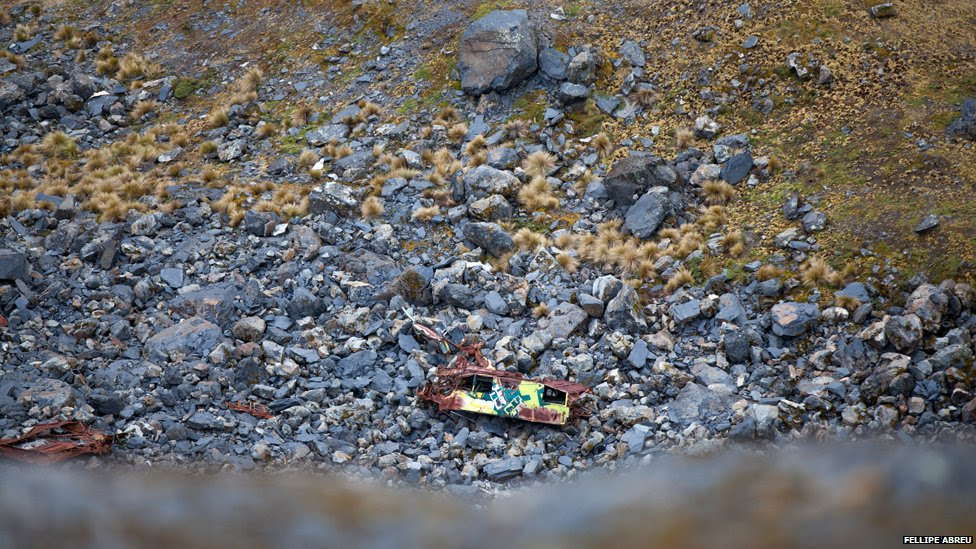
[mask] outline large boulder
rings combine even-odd
[[[27,275],[27,266],[26,257],[23,253],[7,249],[0,249],[0,280],[6,280],[25,279]]]
[[[950,136],[966,138],[970,140],[976,140],[976,98],[970,98],[965,100],[961,109],[960,116],[949,125],[946,132]]]
[[[625,218],[624,227],[637,237],[643,239],[653,236],[664,221],[672,212],[672,207],[664,193],[652,191],[645,194],[628,209]]]
[[[481,222],[477,223],[470,223],[465,226],[463,232],[465,238],[492,255],[498,257],[507,252],[513,251],[515,247],[513,239],[502,227],[495,223],[489,222]]]
[[[639,334],[645,332],[647,328],[647,323],[640,306],[636,290],[628,284],[623,284],[615,297],[608,302],[604,315],[605,320],[609,329],[629,333]]]
[[[478,199],[495,194],[510,196],[514,194],[520,185],[519,180],[510,172],[497,169],[487,165],[481,165],[464,173],[463,180],[466,195]]]
[[[154,359],[166,359],[171,352],[176,351],[188,355],[205,356],[213,350],[222,338],[222,332],[219,326],[209,321],[199,317],[191,317],[161,331],[147,340],[145,345],[150,357]]]
[[[333,181],[329,181],[311,192],[309,195],[309,212],[314,215],[328,212],[332,212],[341,217],[348,216],[357,210],[358,204],[351,189],[339,183]]]
[[[816,304],[808,303],[787,302],[774,305],[771,310],[772,326],[773,333],[779,336],[793,337],[801,335],[816,324],[819,317],[819,309]]]
[[[906,312],[915,314],[921,321],[923,328],[929,332],[936,332],[941,325],[943,316],[947,311],[949,300],[947,295],[938,288],[930,284],[921,284],[909,297],[906,304]]]
[[[567,302],[563,302],[552,311],[549,316],[549,331],[554,338],[567,338],[581,327],[588,318],[588,314],[580,307],[574,304]]]
[[[462,91],[478,96],[490,90],[502,91],[514,86],[535,72],[537,65],[538,50],[536,30],[530,21],[526,10],[496,10],[470,24],[461,36],[458,63]]]
[[[603,182],[609,196],[617,206],[623,209],[630,207],[635,202],[637,198],[652,187],[663,186],[677,191],[679,184],[677,173],[661,158],[653,155],[633,153],[629,156],[615,163]]]

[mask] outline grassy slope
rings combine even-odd
[[[863,0],[791,0],[752,4],[753,11],[762,14],[737,31],[733,25],[739,1],[711,0],[704,12],[699,11],[700,0],[563,2],[566,13],[581,15],[566,24],[549,21],[546,31],[560,46],[590,41],[613,57],[623,36],[647,42],[648,74],[657,74],[664,100],[651,116],[628,129],[598,117],[580,119],[577,128],[603,129],[618,137],[648,135],[653,124],[662,127],[655,149],[661,154],[674,155],[671,133],[707,108],[692,83],[701,68],[721,62],[710,87],[717,93],[732,91],[729,81],[738,77],[742,40],[752,33],[762,37],[759,46],[747,53],[756,78],[774,79],[776,109],[768,118],[751,109],[752,97],[744,96],[718,118],[726,133],[752,130],[758,153],[779,156],[787,170],[742,196],[730,209],[734,219],[764,238],[749,257],[771,253],[771,236],[790,225],[778,212],[783,199],[793,191],[818,200],[832,226],[818,237],[839,266],[864,244],[902,268],[905,275],[921,269],[935,276],[973,277],[972,262],[976,261],[976,169],[972,146],[946,143],[941,135],[962,97],[976,94],[976,5],[968,0],[898,0],[899,17],[880,21],[869,18]],[[162,62],[179,75],[200,76],[209,65],[239,65],[247,59],[269,71],[324,62],[338,51],[313,51],[310,46],[319,38],[292,2],[270,0],[250,1],[239,9],[236,2],[212,2],[207,8],[190,0],[158,0],[127,7],[123,19],[129,41],[139,49],[158,51],[177,32],[185,34],[188,54]],[[350,56],[335,86],[346,86],[370,52],[391,39],[377,39],[392,24],[399,38],[407,21],[445,7],[442,2],[388,4],[376,1],[356,10],[345,0],[306,0],[301,7],[311,13],[327,12],[336,27],[353,29],[352,42],[363,44],[367,54]],[[427,44],[405,82],[395,78],[377,85],[393,96],[420,91],[422,103],[412,100],[398,113],[405,116],[419,106],[434,106],[442,93],[454,86],[447,77],[451,62],[438,53],[441,47],[451,48],[461,28],[457,25],[420,39]],[[837,80],[830,90],[794,79],[784,70],[786,55],[793,51],[815,54],[832,69]],[[189,30],[199,11],[224,5],[243,28],[236,36],[214,41],[205,33]],[[520,2],[450,3],[450,7],[473,15],[498,7],[554,7],[552,2]],[[76,19],[106,9],[108,1],[91,4],[50,2],[48,6]],[[942,215],[942,226],[920,238],[911,229],[929,211]],[[622,76],[605,67],[597,86],[608,93],[618,89]],[[691,30],[708,25],[719,28],[712,44],[700,44],[690,37]],[[528,113],[540,113],[538,93],[514,102]],[[295,105],[266,105],[267,117],[286,118]],[[195,98],[186,106],[204,108],[217,97]],[[914,143],[922,137],[935,146],[923,152]],[[169,23],[170,32],[149,32],[159,22]],[[597,16],[592,26],[579,20],[589,14]],[[263,7],[271,7],[270,16],[258,15]],[[679,102],[688,114],[674,114]]]

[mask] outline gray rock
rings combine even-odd
[[[627,361],[635,368],[643,368],[646,364],[647,359],[650,355],[649,349],[647,343],[642,339],[638,338],[635,342],[628,356]]]
[[[592,294],[599,299],[606,303],[612,300],[618,293],[623,286],[623,282],[617,278],[611,275],[604,275],[595,280],[592,287]]]
[[[976,140],[976,98],[968,98],[964,100],[961,110],[960,116],[950,123],[946,130],[946,134],[952,137],[960,137],[972,140]],[[0,106],[4,102],[0,98]],[[0,83],[0,89],[2,89],[2,83]]]
[[[489,196],[475,201],[468,208],[469,215],[474,218],[485,221],[494,221],[500,219],[505,219],[511,217],[513,213],[512,205],[501,195],[494,194]]]
[[[751,355],[752,335],[746,330],[739,329],[725,334],[723,341],[724,341],[725,354],[729,362],[733,364],[746,364],[751,362]]]
[[[861,282],[850,282],[842,290],[837,292],[835,295],[843,297],[848,297],[856,299],[862,303],[871,303],[871,297],[865,285]]]
[[[299,319],[307,317],[315,317],[324,312],[325,308],[324,303],[307,289],[303,287],[296,288],[293,296],[286,308],[289,316],[293,319]]]
[[[482,470],[489,480],[496,482],[502,482],[521,475],[525,465],[523,457],[509,457],[511,458],[491,461],[484,465]]]
[[[199,317],[191,317],[163,330],[146,341],[145,348],[151,358],[165,360],[169,354],[175,351],[188,355],[205,356],[210,353],[219,342],[222,337],[222,332],[219,326],[209,321]]]
[[[56,414],[62,407],[73,405],[75,401],[74,389],[68,384],[60,380],[48,378],[40,378],[19,395],[20,402],[27,407],[36,406],[43,408],[51,408]]]
[[[470,241],[490,254],[498,257],[515,249],[515,245],[513,239],[502,227],[495,223],[489,222],[481,222],[477,223],[468,223],[464,228],[463,233],[466,239]]]
[[[594,52],[589,48],[585,48],[574,56],[567,67],[566,74],[566,79],[571,82],[587,85],[592,84],[596,79],[596,57]]]
[[[176,147],[163,153],[157,157],[157,162],[163,164],[169,163],[177,159],[182,155],[183,151],[183,147]]]
[[[641,67],[645,66],[646,62],[645,56],[640,45],[632,40],[625,40],[618,51],[621,57],[629,62],[633,67]]]
[[[938,216],[935,214],[929,214],[914,228],[914,232],[919,233],[926,232],[938,226],[939,222]]]
[[[492,313],[504,316],[508,314],[508,307],[507,303],[502,296],[497,290],[492,290],[485,295],[485,305]]]
[[[672,305],[670,311],[672,319],[679,325],[697,319],[701,313],[701,302],[696,299],[692,299],[683,303]]]
[[[886,2],[869,7],[869,12],[872,17],[879,19],[893,17],[897,14],[894,4],[891,2]]]
[[[310,214],[315,215],[328,212],[332,212],[341,217],[349,216],[357,210],[358,204],[351,189],[339,183],[333,181],[329,181],[312,191],[309,195],[309,210]]]
[[[536,31],[525,10],[495,10],[469,25],[461,36],[457,70],[460,74],[462,91],[478,96],[490,90],[503,91],[521,82],[536,70],[538,52]]]
[[[580,328],[585,323],[588,318],[587,314],[583,309],[578,306],[568,302],[562,302],[554,309],[549,313],[549,324],[548,329],[554,338],[561,338],[566,339]]]
[[[925,330],[929,332],[937,332],[941,325],[943,316],[947,311],[949,299],[946,294],[931,284],[922,284],[910,295],[906,303],[906,313],[913,313],[919,317]]]
[[[722,167],[720,177],[727,182],[734,185],[747,177],[753,166],[753,159],[749,151],[733,155]]]
[[[758,44],[759,40],[759,36],[755,35],[751,35],[744,40],[742,46],[745,49],[752,49]]]
[[[691,372],[695,377],[698,382],[707,387],[717,384],[726,386],[731,390],[735,390],[735,384],[731,376],[726,372],[703,361],[696,361],[691,368]]]
[[[279,224],[281,220],[277,214],[273,212],[261,212],[250,208],[246,213],[242,221],[243,229],[249,234],[260,237],[268,237],[272,236],[275,226]]]
[[[198,411],[186,420],[186,425],[192,429],[199,430],[216,431],[220,431],[224,429],[224,424],[219,418],[208,412]]]
[[[5,280],[26,279],[28,271],[26,257],[23,253],[8,249],[0,249],[0,280]]]
[[[624,284],[616,295],[607,305],[604,315],[605,320],[609,329],[623,332],[636,333],[643,333],[648,327],[643,313],[640,308],[637,292],[631,285]]]
[[[717,414],[726,413],[731,403],[731,393],[723,387],[705,387],[693,382],[687,384],[679,391],[678,395],[668,406],[669,418],[676,423],[685,424],[695,421],[705,420]]]
[[[773,306],[771,310],[771,318],[773,322],[772,329],[777,336],[795,337],[801,335],[816,324],[819,318],[819,309],[816,304],[809,303],[785,302]]]
[[[469,197],[480,198],[495,194],[507,196],[512,196],[520,186],[520,182],[512,173],[494,168],[488,165],[481,165],[465,173],[463,179],[466,193]]]
[[[218,146],[218,159],[223,162],[229,162],[241,158],[248,149],[248,145],[246,139],[238,139],[223,143]]]
[[[540,72],[545,76],[553,80],[558,81],[564,80],[566,76],[566,70],[570,59],[568,55],[550,47],[542,50],[539,54],[538,62]]]
[[[586,293],[578,294],[578,302],[581,308],[590,316],[594,318],[601,318],[604,313],[605,304],[601,299]]]
[[[826,227],[827,221],[826,215],[819,211],[812,211],[803,216],[802,221],[804,231],[808,233],[818,232],[823,230]]]
[[[508,170],[514,168],[518,162],[518,154],[514,148],[498,146],[488,150],[487,155],[487,164],[492,167],[501,170]]]
[[[639,238],[646,239],[656,234],[659,227],[672,213],[672,207],[666,196],[662,193],[652,191],[643,195],[627,209],[624,226],[630,233]]]
[[[378,356],[376,352],[371,350],[363,350],[351,354],[339,360],[337,366],[339,375],[343,378],[353,378],[362,376],[368,373],[378,366]]]
[[[258,341],[265,332],[266,328],[266,323],[262,318],[254,316],[249,316],[242,318],[235,323],[232,329],[232,333],[235,338],[247,342],[251,342]]]
[[[589,95],[589,89],[587,86],[570,82],[563,82],[559,87],[556,94],[557,98],[564,104],[571,104],[584,101]]]
[[[171,311],[175,312],[185,317],[197,316],[215,323],[222,327],[228,327],[237,312],[234,303],[239,294],[238,288],[231,284],[223,283],[204,287],[198,290],[182,294],[170,300],[168,304]]]
[[[890,317],[884,322],[884,334],[886,339],[900,352],[912,352],[917,346],[921,340],[923,333],[923,328],[920,320],[915,314],[910,314],[903,316],[898,315]]]
[[[346,138],[349,133],[349,127],[345,124],[329,124],[313,129],[306,133],[306,140],[309,145],[318,147],[323,146],[333,141],[340,141]]]
[[[652,155],[640,153],[631,153],[631,155],[615,163],[603,182],[611,199],[621,208],[628,208],[635,202],[637,198],[653,187],[662,186],[675,190],[679,190],[677,173],[662,159]]]
[[[170,267],[167,267],[160,270],[160,276],[161,280],[172,288],[177,289],[181,288],[184,283],[184,273],[182,269]]]

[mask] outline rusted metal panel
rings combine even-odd
[[[437,343],[445,355],[453,350],[453,356],[446,367],[438,368],[435,379],[424,386],[418,393],[419,398],[437,404],[439,411],[458,410],[520,419],[532,422],[559,425],[564,425],[572,418],[585,415],[577,400],[589,390],[585,385],[564,380],[527,378],[519,373],[496,369],[481,353],[483,343],[468,338],[456,345],[435,330],[412,317],[414,330],[423,337]],[[480,388],[475,386],[479,377],[482,381]],[[490,389],[484,383],[490,380]]]
[[[266,406],[260,403],[250,402],[247,403],[239,401],[227,403],[227,408],[231,410],[248,414],[261,419],[269,419],[273,417]]]
[[[108,453],[113,437],[102,432],[91,428],[77,421],[63,421],[37,425],[21,437],[0,440],[0,456],[31,463],[55,463],[74,457],[87,454],[96,455]]]

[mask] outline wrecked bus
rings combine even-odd
[[[412,318],[414,330],[423,337],[437,343],[442,352],[447,354],[453,351],[453,356],[446,367],[438,368],[435,379],[425,385],[417,394],[421,399],[437,404],[439,411],[465,411],[555,425],[564,425],[572,418],[582,415],[578,401],[583,394],[589,391],[587,387],[578,383],[552,379],[530,379],[519,373],[495,369],[481,353],[483,342],[467,339],[455,345],[430,327]]]

